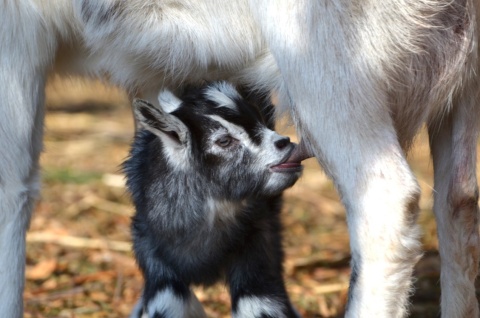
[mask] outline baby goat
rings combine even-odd
[[[193,284],[209,285],[225,277],[231,293],[233,317],[298,317],[289,301],[282,277],[282,252],[280,216],[282,191],[294,184],[302,172],[301,162],[289,161],[296,146],[287,138],[272,131],[272,107],[270,103],[258,109],[241,97],[233,87],[222,81],[191,91],[180,100],[169,92],[164,92],[159,95],[160,109],[142,100],[134,100],[134,112],[141,129],[135,138],[129,158],[124,165],[128,187],[132,194],[136,210],[132,226],[135,255],[145,279],[143,298],[131,317],[204,317],[205,313],[189,286]]]

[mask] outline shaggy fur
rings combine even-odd
[[[145,315],[153,317],[206,317],[190,288],[191,284],[209,285],[220,280],[226,280],[231,292],[233,317],[265,318],[298,317],[290,304],[283,281],[280,211],[282,190],[293,185],[302,172],[299,162],[285,163],[295,148],[288,138],[279,135],[268,129],[258,109],[248,103],[229,85],[220,83],[189,92],[171,114],[140,100],[134,101],[134,111],[141,129],[137,134],[128,159],[124,164],[127,180],[136,208],[132,226],[135,255],[145,279],[141,310],[131,315],[136,318]],[[274,109],[267,104],[262,112],[268,114],[267,108]],[[160,98],[160,107],[164,107],[165,98]],[[182,166],[175,162],[182,161]]]
[[[355,278],[351,285],[346,317],[404,317],[407,313],[413,266],[420,256],[419,232],[417,224],[419,187],[406,161],[406,153],[419,127],[426,123],[429,130],[435,173],[435,209],[442,262],[442,316],[447,317],[477,317],[478,309],[473,282],[477,274],[479,247],[476,165],[476,143],[478,132],[478,14],[479,0],[340,0],[316,1],[238,0],[221,2],[210,0],[94,0],[3,0],[0,12],[0,150],[0,311],[7,317],[21,317],[26,232],[38,186],[38,158],[41,149],[45,77],[52,68],[64,73],[102,77],[128,90],[132,96],[140,96],[154,103],[161,88],[179,89],[186,83],[196,83],[202,80],[228,79],[266,92],[276,88],[282,107],[292,114],[300,135],[334,182],[346,206]]]

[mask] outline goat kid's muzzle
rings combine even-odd
[[[288,156],[280,163],[269,168],[274,172],[300,172],[304,169],[300,161],[313,157],[313,156],[307,149],[304,143],[302,141],[298,144],[291,143],[295,146]]]

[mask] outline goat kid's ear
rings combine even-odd
[[[151,132],[161,138],[164,143],[177,147],[187,145],[189,136],[188,128],[176,117],[155,106],[144,100],[138,99],[134,99],[133,104],[133,111],[138,124],[143,128]]]

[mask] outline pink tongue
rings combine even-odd
[[[297,167],[301,166],[301,163],[299,162],[287,162],[283,163],[275,166],[277,167],[290,168]]]

